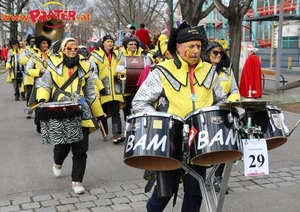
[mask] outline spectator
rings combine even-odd
[[[7,44],[4,44],[1,51],[2,64],[5,65],[8,58],[8,49],[6,45]]]
[[[255,48],[251,45],[248,45],[248,57],[244,65],[242,72],[242,74],[239,88],[241,96],[246,97],[244,98],[250,97],[257,98],[261,98],[262,94],[262,85],[261,66],[260,61],[256,53],[260,49]]]
[[[132,36],[135,35],[136,27],[133,25],[131,25],[129,29],[129,33],[130,32]]]
[[[145,24],[141,23],[143,24],[140,24],[140,30],[139,28],[136,32],[136,35],[139,39],[144,45],[147,50],[151,42],[150,37],[148,30],[145,29]]]

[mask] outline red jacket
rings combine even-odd
[[[3,46],[1,52],[1,58],[2,60],[7,61],[8,57],[8,48]]]
[[[149,33],[146,29],[142,28],[141,28],[137,30],[135,34],[144,45],[146,49],[150,44],[151,42],[150,38]]]

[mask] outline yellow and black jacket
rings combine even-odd
[[[8,69],[10,69],[10,71],[7,77],[7,82],[11,83],[13,79],[15,79],[17,75],[18,71],[20,73],[24,71],[24,66],[21,66],[23,65],[19,63],[19,58],[21,53],[22,54],[23,49],[19,48],[17,50],[15,49],[10,49],[8,52],[8,58],[6,63],[5,66]],[[23,74],[18,74],[21,75]]]
[[[48,67],[46,73],[45,72],[37,83],[38,88],[37,93],[38,101],[45,100],[46,102],[51,101],[60,101],[71,100],[65,93],[72,94],[71,95],[72,97],[76,97],[76,93],[82,97],[86,97],[89,102],[90,102],[92,111],[95,117],[99,117],[103,115],[103,111],[99,101],[95,93],[94,86],[94,79],[90,76],[91,72],[91,66],[89,62],[85,60],[83,56],[79,55],[79,65],[74,67],[74,73],[72,74],[77,74],[76,78],[64,89],[64,93],[60,92],[58,88],[61,88],[64,84],[69,78],[69,70],[63,63],[63,57],[62,53],[58,54],[50,57]],[[91,130],[98,128],[91,118],[87,120],[82,120],[82,126],[91,128]],[[54,96],[58,91],[58,94],[55,98]]]
[[[197,100],[194,103],[191,99],[191,87],[189,77],[189,71],[187,63],[185,62],[179,57],[181,63],[181,67],[179,70],[176,66],[173,59],[159,63],[150,73],[136,94],[132,102],[132,108],[135,113],[142,112],[161,111],[176,115],[183,118],[189,113],[196,109],[210,106],[225,102],[226,102],[226,95],[221,86],[216,72],[211,69],[211,64],[200,61],[194,69],[194,86],[195,92],[198,96]]]
[[[98,88],[100,95],[101,104],[103,104],[111,101],[115,101],[124,102],[122,91],[122,85],[121,81],[117,77],[117,66],[122,63],[121,57],[122,59],[122,53],[114,49],[112,52],[111,60],[109,63],[109,59],[105,52],[102,48],[97,49],[99,50],[94,50],[91,54],[90,61],[96,65],[96,70],[93,72],[99,77],[95,79],[95,84]]]

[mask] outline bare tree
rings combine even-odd
[[[253,0],[234,1],[230,1],[229,5],[227,8],[222,2],[222,0],[214,0],[214,3],[219,12],[228,20],[229,28],[230,53],[230,57],[233,64],[233,68],[236,81],[239,83],[239,63],[241,44],[241,33],[242,35],[241,29],[244,16],[247,12],[248,11]]]
[[[0,9],[4,10],[9,15],[16,17],[21,13],[24,7],[28,4],[29,0],[0,0]],[[18,23],[17,18],[9,18],[11,19],[7,22],[5,22],[4,21],[3,26],[8,28],[10,31],[10,38],[18,38]]]
[[[214,8],[215,7],[213,3],[207,7],[207,8],[204,12],[202,9],[205,3],[206,5],[208,1],[204,0],[179,0],[180,4],[182,15],[183,20],[186,20],[189,24],[193,26],[197,26],[200,20],[206,17]]]
[[[137,25],[144,23],[149,30],[150,31],[157,29],[161,25],[160,20],[164,20],[164,24],[167,23],[166,17],[164,15],[164,11],[167,5],[164,1],[142,0],[101,0],[94,3],[89,10],[92,14],[93,19],[93,23],[97,22],[97,26],[95,23],[94,25],[99,27],[105,33],[116,35],[117,29],[125,29],[125,26],[131,23],[135,23]]]

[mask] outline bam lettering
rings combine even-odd
[[[215,142],[219,142],[222,145],[229,145],[230,142],[232,146],[233,145],[236,143],[238,134],[236,130],[235,132],[237,133],[234,133],[233,129],[230,129],[227,136],[225,142],[224,140],[223,133],[223,129],[220,129],[214,136],[211,140],[209,137],[208,131],[200,131],[198,135],[198,142],[197,149],[199,150],[207,146],[207,145],[211,146],[214,145]]]
[[[140,148],[143,150],[151,150],[149,149],[157,150],[160,148],[161,148],[161,152],[165,152],[166,151],[166,147],[167,137],[165,134],[159,141],[159,134],[156,134],[152,139],[148,145],[147,144],[147,134],[144,134],[134,145],[135,137],[134,135],[130,135],[127,140],[126,149],[125,147],[125,152],[128,152],[132,150],[137,150],[135,149]]]

